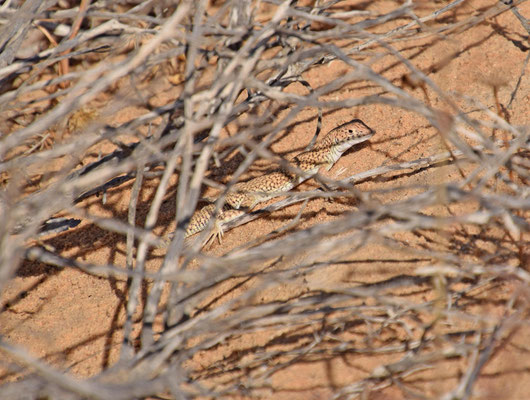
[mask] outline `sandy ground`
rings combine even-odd
[[[119,354],[122,324],[124,320],[125,284],[123,280],[97,278],[72,269],[59,269],[32,262],[25,262],[1,296],[0,331],[6,340],[24,347],[32,354],[80,377],[92,376],[113,363]],[[395,43],[396,48],[443,90],[464,93],[495,111],[494,85],[498,86],[498,100],[504,107],[508,104],[529,50],[527,35],[513,14],[506,13],[444,41],[420,40]],[[444,150],[439,137],[427,122],[412,113],[379,104],[324,112],[323,133],[356,116],[378,132],[372,140],[347,153],[327,175],[331,176],[342,166],[348,175],[383,165],[412,160]],[[410,274],[426,261],[372,244],[353,254],[340,264],[302,276],[295,286],[281,285],[263,293],[262,301],[287,298],[295,291],[306,291],[368,283],[403,274]],[[298,399],[326,399],[340,387],[368,376],[374,367],[395,358],[351,353],[340,357],[297,364],[274,373],[271,382],[277,391],[273,398]],[[475,398],[523,399],[530,392],[530,330],[519,329],[484,368],[475,388]],[[64,255],[95,264],[125,265],[125,241],[123,237],[103,230],[87,222],[82,222],[77,228],[54,237],[46,238],[45,242]],[[295,205],[227,232],[222,245],[214,244],[207,252],[221,254],[248,241],[264,235],[283,225],[296,215],[300,205]],[[456,360],[412,375],[410,383],[427,398],[437,397],[456,385],[466,366],[465,362]],[[400,185],[458,180],[458,171],[450,164],[367,180],[357,186],[361,191]],[[314,110],[304,110],[297,118],[297,122],[271,147],[275,152],[287,156],[295,154],[312,138],[315,124]],[[401,239],[419,247],[429,243],[442,249],[458,252],[477,246],[470,231],[456,227],[445,236],[404,234]],[[125,184],[108,192],[105,205],[100,198],[89,198],[82,205],[93,213],[126,220],[131,184]],[[336,218],[344,212],[355,208],[355,202],[312,200],[303,213],[299,229]],[[503,312],[499,304],[516,290],[507,283],[488,288],[472,305],[480,315],[496,315]],[[264,333],[233,343],[190,362],[196,367],[269,342],[272,338]],[[507,112],[512,124],[528,124],[530,87],[527,70],[516,96]],[[311,71],[305,77],[315,88],[348,70],[343,63],[337,61]],[[405,68],[384,56],[371,67],[394,83],[400,85]],[[174,185],[163,207],[156,234],[164,234],[172,231]],[[333,95],[337,98],[382,93],[371,84],[361,83],[343,88]],[[146,215],[156,182],[147,181],[141,194],[138,222]],[[427,287],[419,286],[402,292],[403,297],[412,301],[432,297]],[[370,394],[371,399],[403,398],[404,394],[395,386]],[[123,122],[143,111],[132,107],[119,112],[116,122]],[[148,270],[157,271],[161,262],[160,253],[154,252],[147,266]],[[381,202],[396,201],[410,192],[380,194]],[[480,6],[481,1],[473,1],[457,10],[457,14],[470,13]],[[162,104],[174,95],[169,86],[152,101]],[[436,107],[443,102],[431,89],[427,89],[428,100]],[[384,9],[394,3],[383,1],[367,6],[372,9]],[[422,99],[427,99],[421,89],[404,87]],[[302,86],[294,85],[288,90],[301,94],[307,93]],[[228,298],[232,289],[227,285],[218,295]],[[523,15],[530,16],[530,3],[520,8]],[[473,109],[462,101],[458,104],[473,115]],[[351,334],[362,341],[362,329]],[[12,375],[4,372],[0,380],[9,380]],[[315,184],[307,182],[301,189],[311,189]],[[218,179],[229,179],[218,171]]]

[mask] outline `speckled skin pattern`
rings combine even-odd
[[[209,204],[194,213],[191,218],[185,233],[185,237],[187,238],[202,231],[207,225],[210,219],[214,214],[216,208],[215,204]],[[231,209],[226,206],[223,209],[219,211],[214,223],[214,228],[212,234],[207,238],[206,243],[217,237],[220,244],[223,234],[222,224],[230,221],[245,213],[241,210]]]
[[[245,182],[235,184],[232,192],[225,197],[225,206],[219,213],[215,222],[214,230],[208,241],[217,236],[220,242],[223,233],[222,224],[234,219],[245,213],[240,209],[251,209],[257,204],[267,200],[281,193],[288,191],[317,173],[323,167],[329,170],[342,155],[346,151],[356,144],[370,139],[375,132],[360,120],[356,119],[339,126],[330,131],[326,136],[316,143],[312,150],[302,152],[293,158],[291,162],[294,170],[300,170],[304,174],[299,175],[286,169],[278,169]],[[216,208],[214,204],[209,204],[194,213],[186,231],[186,238],[201,231],[206,227]]]
[[[373,131],[360,120],[354,120],[337,127],[329,132],[323,139],[317,142],[312,150],[302,152],[293,158],[291,164],[297,169],[303,171],[304,175],[299,175],[284,169],[279,169],[245,182],[234,185],[233,192],[226,196],[226,204],[235,209],[244,208],[251,209],[257,204],[271,198],[280,193],[288,191],[317,173],[322,166],[329,170],[333,166],[343,153],[356,144],[369,139],[373,135]]]

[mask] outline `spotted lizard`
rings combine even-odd
[[[285,192],[289,191],[301,183],[315,175],[323,167],[329,171],[342,155],[346,151],[356,144],[369,140],[376,133],[358,118],[334,128],[319,141],[317,141],[311,150],[304,151],[295,156],[290,163],[293,168],[280,168],[245,182],[235,184],[230,192],[225,196],[225,206],[219,211],[214,223],[214,228],[211,235],[207,238],[206,243],[217,237],[220,243],[223,232],[223,224],[235,219],[258,204]],[[186,238],[203,231],[216,210],[216,204],[209,204],[194,213],[185,233]]]

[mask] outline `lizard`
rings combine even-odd
[[[321,140],[317,141],[311,150],[304,151],[295,156],[291,161],[292,168],[279,168],[268,173],[252,179],[248,181],[235,184],[231,192],[226,195],[225,204],[218,214],[214,222],[214,228],[211,235],[207,238],[206,243],[217,237],[220,243],[223,233],[222,225],[240,216],[260,203],[268,200],[292,189],[306,180],[317,174],[320,169],[324,168],[329,171],[342,155],[345,152],[356,144],[369,140],[376,132],[359,119],[355,119],[338,126],[328,132]],[[209,204],[194,213],[191,218],[184,236],[188,238],[204,230],[216,210],[216,204]]]

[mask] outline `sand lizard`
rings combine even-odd
[[[323,167],[329,171],[342,155],[354,145],[370,139],[375,132],[360,120],[356,119],[339,126],[330,131],[322,140],[316,142],[312,150],[301,152],[292,159],[291,163],[294,169],[301,170],[302,174],[295,173],[285,168],[280,168],[268,173],[245,182],[235,184],[231,192],[225,196],[225,206],[218,213],[212,234],[208,238],[206,243],[216,236],[220,241],[223,234],[222,224],[230,221],[245,213],[243,209],[247,210],[251,209],[259,203],[288,191],[313,176]],[[194,213],[190,220],[185,234],[186,238],[204,230],[216,209],[216,204],[209,204]]]

